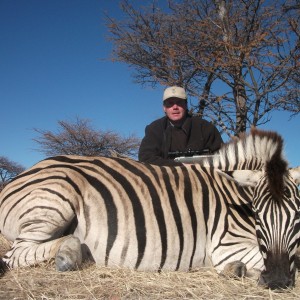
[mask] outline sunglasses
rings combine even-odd
[[[177,106],[184,107],[186,106],[186,100],[180,99],[171,99],[169,100],[165,100],[163,104],[166,108],[170,108],[176,104]]]

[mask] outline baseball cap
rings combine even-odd
[[[187,98],[185,90],[181,87],[176,86],[172,86],[165,89],[163,96],[163,101],[170,98],[177,98],[186,100]]]

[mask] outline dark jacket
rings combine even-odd
[[[164,165],[181,165],[181,163],[175,162],[174,159],[169,157],[168,153],[177,149],[171,149],[172,141],[172,136],[174,136],[174,128],[170,123],[166,116],[153,122],[145,128],[145,135],[141,143],[139,151],[139,159],[140,161],[163,166]],[[208,149],[212,152],[216,151],[220,148],[223,141],[219,132],[213,124],[199,117],[189,116],[188,115],[181,128],[186,133],[186,139],[176,142],[177,145],[181,143],[181,147],[180,151],[203,151],[204,149]]]

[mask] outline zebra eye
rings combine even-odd
[[[289,188],[287,187],[285,187],[284,190],[284,195],[289,198],[291,198],[291,192]]]

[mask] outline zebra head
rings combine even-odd
[[[262,270],[259,280],[260,284],[272,289],[280,289],[294,286],[296,273],[295,259],[296,251],[299,246],[300,232],[300,196],[298,186],[300,183],[300,167],[289,169],[288,164],[282,156],[282,150],[283,142],[280,136],[275,133],[268,133],[257,131],[252,134],[251,146],[248,139],[244,144],[244,155],[247,156],[247,147],[252,154],[252,161],[259,161],[254,170],[233,170],[227,173],[232,179],[242,185],[253,187],[252,207],[255,220],[255,226],[258,244],[261,253],[264,261],[264,270]]]
[[[267,172],[262,172],[261,177],[257,182],[254,189],[252,207],[255,218],[256,233],[259,247],[264,260],[265,270],[262,271],[259,281],[260,285],[265,285],[271,289],[284,288],[294,286],[295,282],[296,269],[295,264],[295,255],[296,251],[299,246],[300,230],[300,199],[298,187],[299,182],[293,175],[297,174],[295,169],[290,172],[285,172],[279,181]],[[254,177],[257,177],[257,172]]]

